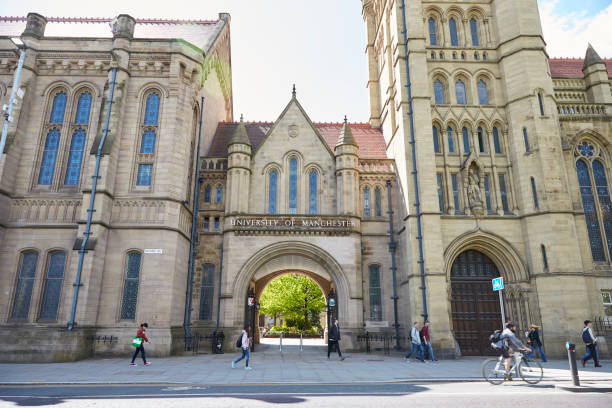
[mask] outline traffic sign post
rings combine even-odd
[[[503,277],[499,277],[492,280],[492,284],[493,288],[494,291],[498,291],[499,295],[500,303],[502,318],[502,327],[506,326],[505,325],[505,312],[503,300],[503,287],[504,289]]]

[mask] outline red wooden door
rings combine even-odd
[[[500,276],[494,263],[486,256],[478,251],[468,250],[459,255],[453,263],[451,274],[451,306],[454,336],[459,345],[462,355],[498,355],[490,346],[488,338],[491,333],[502,326],[499,299],[497,292],[492,291],[492,279]]]

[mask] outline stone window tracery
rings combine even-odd
[[[36,271],[38,256],[38,251],[29,250],[21,253],[17,283],[13,301],[13,305],[11,313],[11,319],[23,320],[27,320],[29,313],[31,299]]]
[[[380,265],[369,265],[369,287],[370,309],[370,320],[375,321],[382,321],[382,294],[380,272]]]
[[[142,123],[140,127],[140,147],[137,156],[136,173],[136,186],[141,187],[151,187],[153,183],[153,165],[155,161],[156,153],[156,145],[158,137],[159,127],[159,117],[161,100],[159,92],[155,90],[145,94],[145,105],[143,115]]]
[[[60,298],[63,281],[66,257],[66,253],[62,251],[51,252],[48,261],[46,275],[44,286],[42,301],[39,319],[53,321],[57,320],[57,316],[60,302]]]
[[[137,251],[129,251],[127,255],[125,270],[121,312],[120,317],[121,320],[135,320],[140,277],[141,271],[141,264],[142,254]]]

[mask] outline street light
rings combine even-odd
[[[25,58],[26,47],[23,41],[18,37],[12,37],[11,40],[15,46],[19,49],[19,59],[16,71],[15,72],[11,94],[8,105],[3,106],[5,120],[2,131],[2,135],[0,141],[0,164],[2,160],[7,137],[9,124],[12,120],[11,114],[16,97],[18,94],[20,76]]]

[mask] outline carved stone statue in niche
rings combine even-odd
[[[480,171],[475,162],[470,167],[468,171],[468,176],[467,193],[469,205],[474,215],[482,215],[483,208],[482,191],[480,184],[481,183],[480,176]]]

